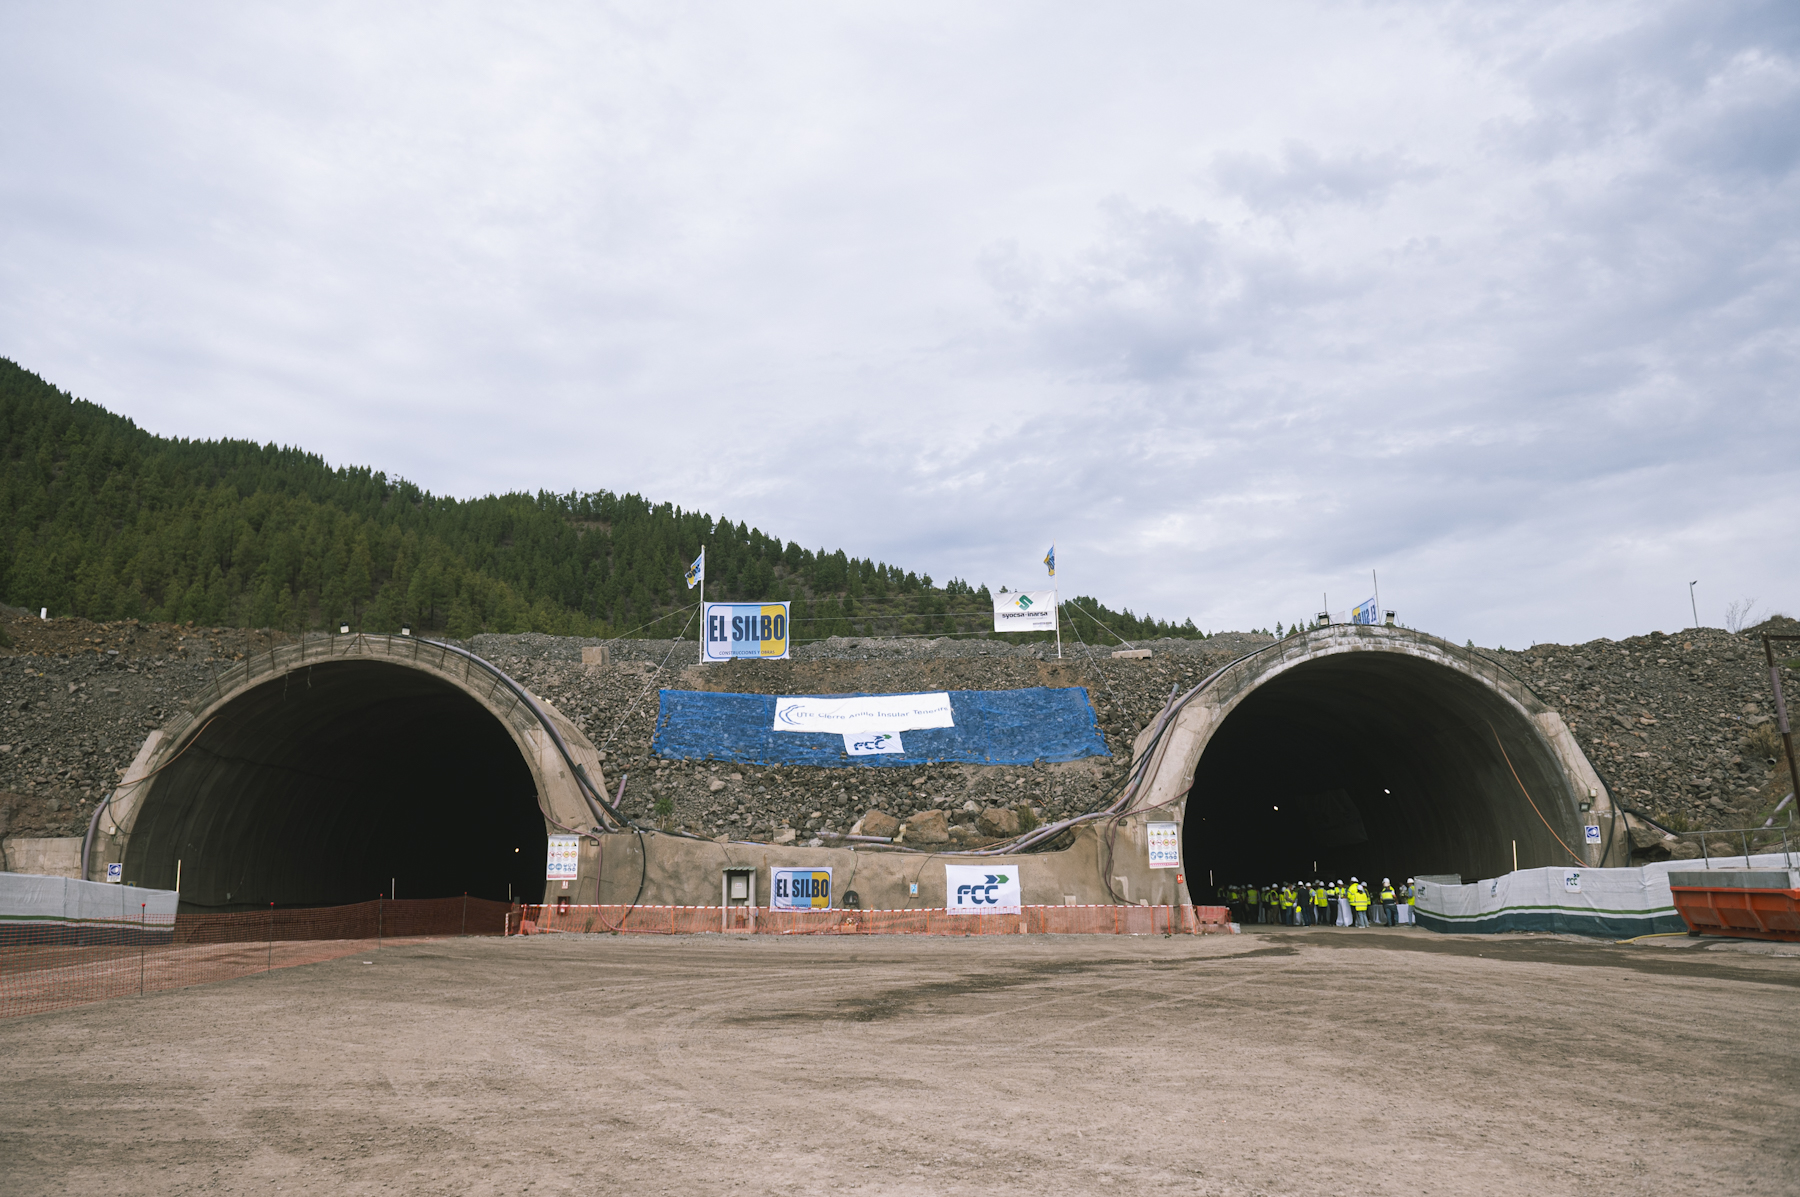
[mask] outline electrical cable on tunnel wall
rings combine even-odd
[[[138,786],[172,765],[194,745],[219,716],[215,715],[206,722],[171,759],[139,778],[111,790],[96,807],[83,843],[81,859],[81,879],[88,880],[89,868],[92,842],[101,816],[122,789]],[[114,821],[114,835],[119,830]]]
[[[1549,821],[1544,817],[1516,772],[1496,730],[1489,721],[1488,725],[1515,781],[1531,806],[1552,836],[1580,867],[1587,863],[1579,856],[1563,841]]]

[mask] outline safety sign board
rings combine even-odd
[[[789,657],[790,639],[790,623],[789,604],[785,601],[761,603],[705,603],[703,613],[703,659],[707,661],[724,661],[742,658],[780,659]]]
[[[1587,825],[1585,828],[1585,842],[1589,844],[1599,844],[1602,842],[1600,825]]]
[[[953,914],[1018,913],[1021,906],[1021,889],[1017,864],[1000,865],[946,865],[946,910]]]
[[[121,883],[122,879],[123,867],[122,862],[112,862],[107,865],[106,874],[106,878],[107,882],[116,883]]]
[[[1150,868],[1178,868],[1180,863],[1180,849],[1179,824],[1172,822],[1151,822],[1146,825],[1148,836],[1148,856]]]
[[[831,907],[832,873],[831,867],[785,868],[772,867],[770,871],[771,887],[770,910],[800,910],[825,909]]]
[[[994,595],[994,630],[1002,632],[1053,631],[1057,629],[1057,595],[1055,591],[1011,592]]]
[[[553,881],[576,880],[578,876],[580,837],[576,835],[550,835],[548,839],[548,849],[546,879]]]
[[[844,734],[845,752],[850,756],[862,756],[891,753],[896,754],[904,754],[900,735],[896,732],[865,732]]]
[[[948,692],[866,695],[843,697],[783,696],[776,699],[773,721],[774,730],[796,732],[901,732],[909,730],[955,727],[954,713]]]

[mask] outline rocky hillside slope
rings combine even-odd
[[[1487,652],[1560,711],[1617,800],[1675,828],[1738,827],[1761,821],[1792,787],[1774,724],[1772,694],[1761,642],[1755,633],[1800,634],[1800,622],[1780,617],[1737,635],[1714,629],[1694,629],[1672,636],[1657,632],[1620,641],[1599,640],[1580,645],[1541,644],[1522,652]],[[1792,703],[1793,672],[1783,678]]]
[[[613,641],[609,666],[583,666],[581,640],[529,634],[476,637],[469,645],[573,718],[604,753],[613,782],[629,771],[628,813],[712,836],[845,831],[871,806],[900,818],[936,806],[965,828],[957,838],[979,842],[978,811],[1005,808],[1045,821],[1104,805],[1118,789],[1133,738],[1179,684],[1184,689],[1233,657],[1270,642],[1265,636],[1222,634],[1209,639],[1149,641],[1150,659],[1117,659],[1070,644],[1059,662],[1050,647],[981,640],[834,640],[802,647],[791,661],[696,668],[693,642]],[[1580,742],[1621,801],[1676,827],[1741,826],[1764,817],[1789,789],[1770,730],[1767,674],[1752,636],[1705,630],[1488,654],[1564,713]],[[96,801],[127,767],[147,734],[233,661],[287,639],[283,634],[218,628],[37,619],[14,612],[1,621],[11,643],[0,647],[0,835],[81,835]],[[1114,758],[1032,768],[949,765],[865,771],[788,767],[762,769],[656,761],[649,753],[660,687],[817,693],[1085,684]]]

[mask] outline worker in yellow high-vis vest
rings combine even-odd
[[[1329,901],[1328,889],[1322,881],[1315,880],[1311,891],[1313,911],[1312,916],[1314,925],[1324,925],[1327,919],[1326,912]]]
[[[1370,899],[1367,889],[1360,882],[1354,875],[1350,880],[1346,895],[1354,914],[1354,927],[1366,928],[1370,925],[1367,916]]]
[[[1386,923],[1389,927],[1398,925],[1397,895],[1390,878],[1384,878],[1379,896],[1382,905]]]

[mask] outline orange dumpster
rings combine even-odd
[[[1691,932],[1745,938],[1800,941],[1800,870],[1766,869],[1719,869],[1668,873],[1674,905]]]

